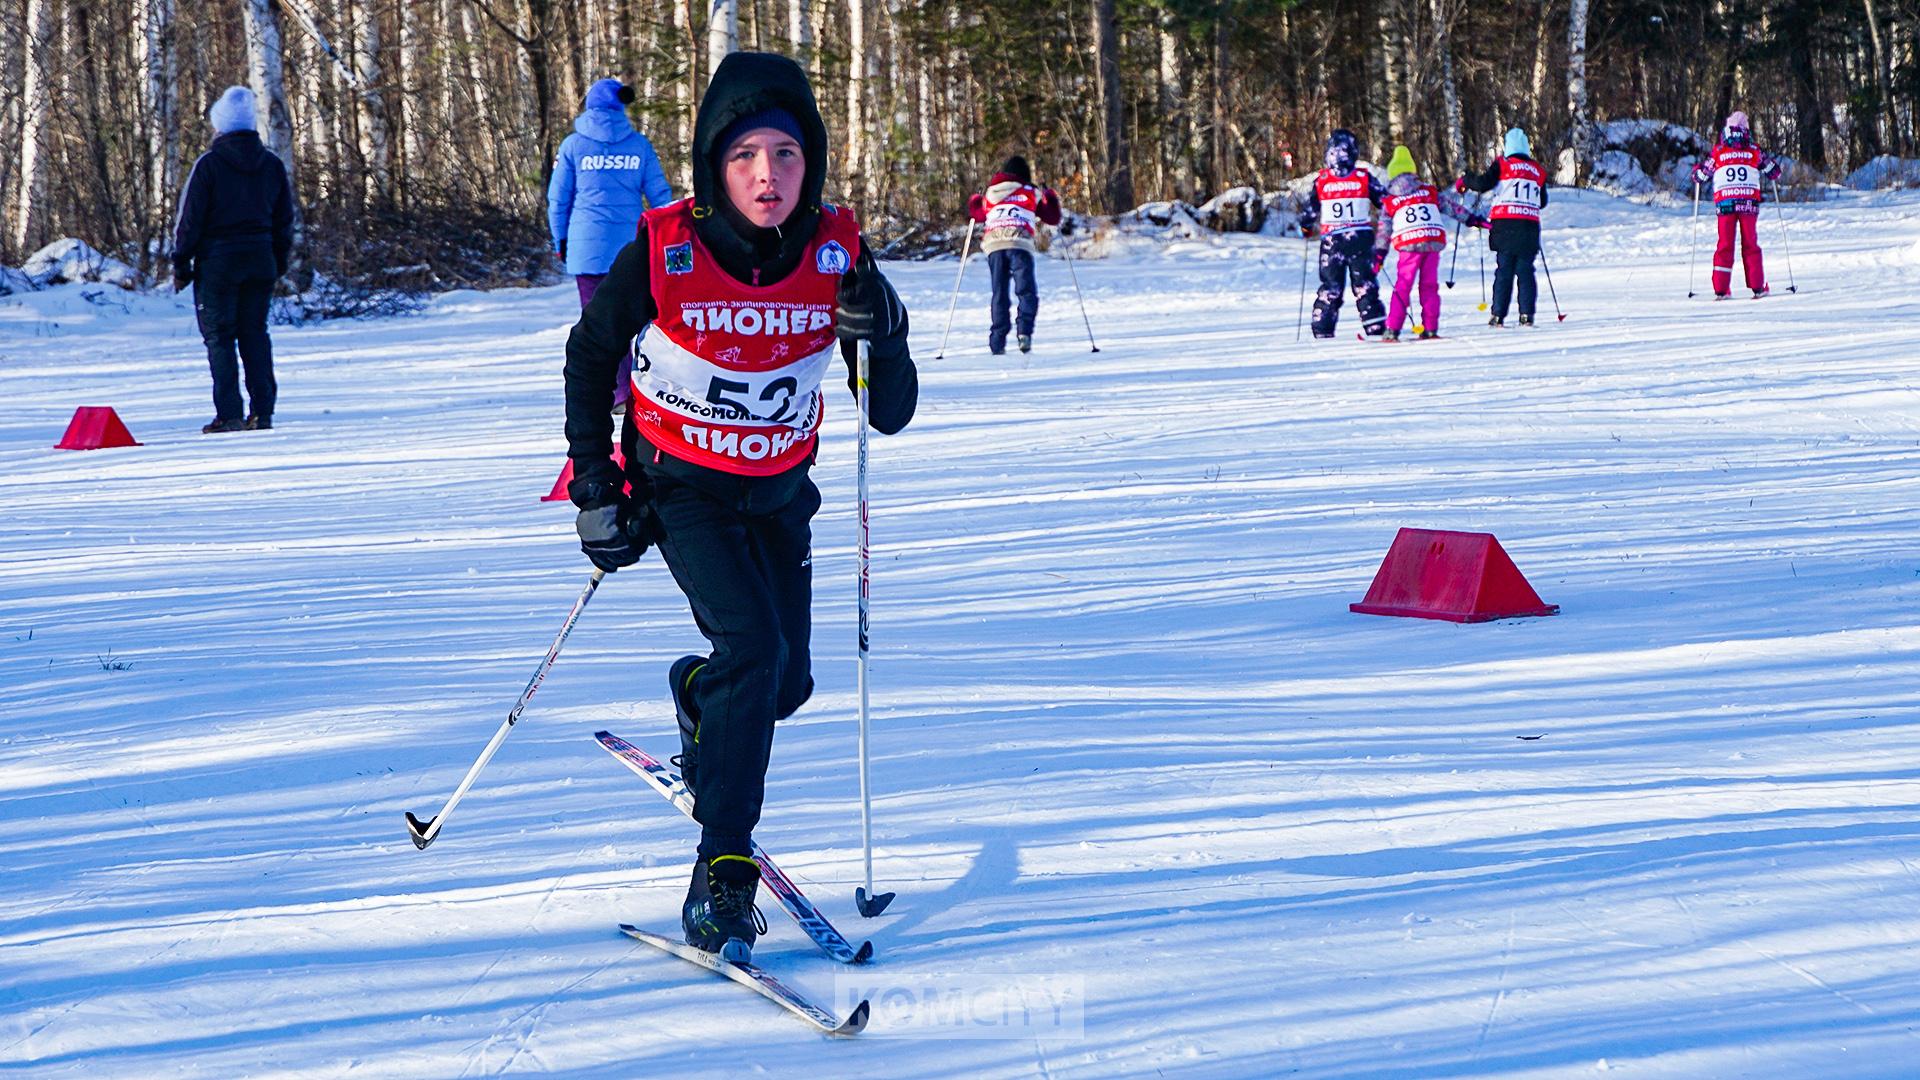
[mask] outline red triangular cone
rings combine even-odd
[[[539,501],[564,501],[568,499],[568,486],[574,477],[574,467],[570,456],[549,493],[541,497]],[[624,470],[625,462],[621,448],[617,445],[613,449],[612,459],[617,466]],[[629,494],[631,489],[630,484],[625,486]]]
[[[129,431],[112,407],[78,407],[61,441],[54,446],[58,449],[83,450],[142,445],[132,437]]]
[[[1350,605],[1351,612],[1436,619],[1459,622],[1479,622],[1511,617],[1552,615],[1559,609],[1542,601],[1492,534],[1400,528],[1363,601]]]

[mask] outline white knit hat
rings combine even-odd
[[[237,85],[228,87],[210,109],[208,115],[209,121],[217,134],[256,129],[255,106],[255,97],[252,91],[244,86]]]

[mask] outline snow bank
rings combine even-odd
[[[73,282],[98,282],[133,290],[139,285],[140,275],[131,266],[103,254],[81,240],[69,237],[54,241],[36,252],[23,264],[22,271],[37,286]]]
[[[30,276],[22,271],[11,267],[0,266],[0,296],[11,295],[17,293],[32,291],[38,287]]]
[[[1666,193],[1682,193],[1690,190],[1692,167],[1711,152],[1712,141],[1692,129],[1665,121],[1645,119],[1627,119],[1607,122],[1596,126],[1596,155],[1587,186],[1617,196],[1644,198]],[[1572,151],[1563,149],[1556,161],[1555,184],[1571,186],[1574,180]]]
[[[1845,186],[1855,190],[1876,190],[1886,188],[1903,188],[1920,187],[1920,159],[1905,159],[1890,155],[1880,155],[1849,174],[1845,180]]]

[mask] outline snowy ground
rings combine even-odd
[[[875,444],[875,781],[880,883],[901,896],[877,921],[851,910],[860,873],[854,757],[851,408],[837,395],[818,472],[816,699],[779,734],[763,840],[845,930],[877,941],[867,986],[1037,976],[1084,989],[1084,1031],[1066,1038],[879,1039],[907,1018],[881,1007],[862,1041],[827,1040],[743,990],[615,934],[616,921],[673,927],[694,830],[591,741],[600,726],[670,753],[663,666],[699,639],[657,560],[608,579],[522,723],[434,848],[414,851],[400,815],[437,809],[528,678],[586,577],[566,507],[538,502],[562,462],[559,352],[574,311],[573,288],[443,296],[420,317],[276,332],[283,401],[275,432],[206,438],[207,378],[185,304],[72,285],[0,304],[0,873],[0,1071],[37,1076],[893,1076],[1912,1076],[1920,1023],[1920,614],[1920,393],[1914,385],[1920,197],[1846,197],[1803,211],[1792,238],[1799,293],[1757,302],[1686,302],[1686,215],[1599,199],[1556,199],[1548,243],[1566,323],[1499,333],[1479,325],[1477,247],[1463,254],[1442,342],[1294,344],[1299,243],[1242,236],[1078,268],[1102,351],[1089,355],[1063,264],[1044,264],[1040,347],[1030,359],[985,355],[984,268],[974,266],[950,356],[933,362],[954,263],[894,267],[915,316],[924,395],[915,425]],[[1399,525],[1493,530],[1561,616],[1474,626],[1349,614]],[[771,905],[762,961],[837,1009],[834,966]],[[50,450],[75,405],[114,404],[145,447],[78,454]],[[1777,219],[1763,226],[1777,286],[1787,282]]]

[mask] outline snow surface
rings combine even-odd
[[[1089,354],[1065,265],[1045,262],[1039,345],[1032,357],[985,355],[984,274],[974,266],[948,358],[935,362],[953,262],[891,267],[915,315],[924,399],[912,428],[874,443],[874,777],[878,883],[901,897],[872,922],[851,909],[860,866],[855,759],[852,408],[836,390],[820,463],[814,700],[779,732],[761,840],[850,936],[873,936],[880,955],[861,980],[1081,978],[1085,1030],[1076,1038],[894,1040],[881,1002],[862,1041],[828,1040],[742,989],[619,936],[616,922],[672,929],[694,829],[591,741],[604,726],[661,755],[676,748],[661,673],[699,640],[681,598],[653,558],[608,580],[516,731],[429,851],[411,848],[400,815],[435,812],[525,684],[587,576],[565,506],[538,503],[561,463],[560,349],[576,310],[572,287],[442,295],[417,317],[277,331],[282,403],[274,432],[208,438],[205,369],[186,300],[62,286],[0,301],[0,865],[0,1071],[37,1077],[880,1076],[1911,1077],[1920,1023],[1920,613],[1920,401],[1912,357],[1920,295],[1903,286],[1920,262],[1920,196],[1842,196],[1791,215],[1798,296],[1689,303],[1686,213],[1557,191],[1546,236],[1566,323],[1495,333],[1477,318],[1479,247],[1463,252],[1441,342],[1294,344],[1299,242],[1232,235],[1077,266],[1102,351]],[[1493,530],[1560,616],[1473,626],[1350,614],[1398,526]],[[763,963],[837,1011],[834,966],[770,902]],[[115,405],[145,447],[84,453],[51,451],[75,405]],[[1787,283],[1778,218],[1762,226],[1776,285]]]

